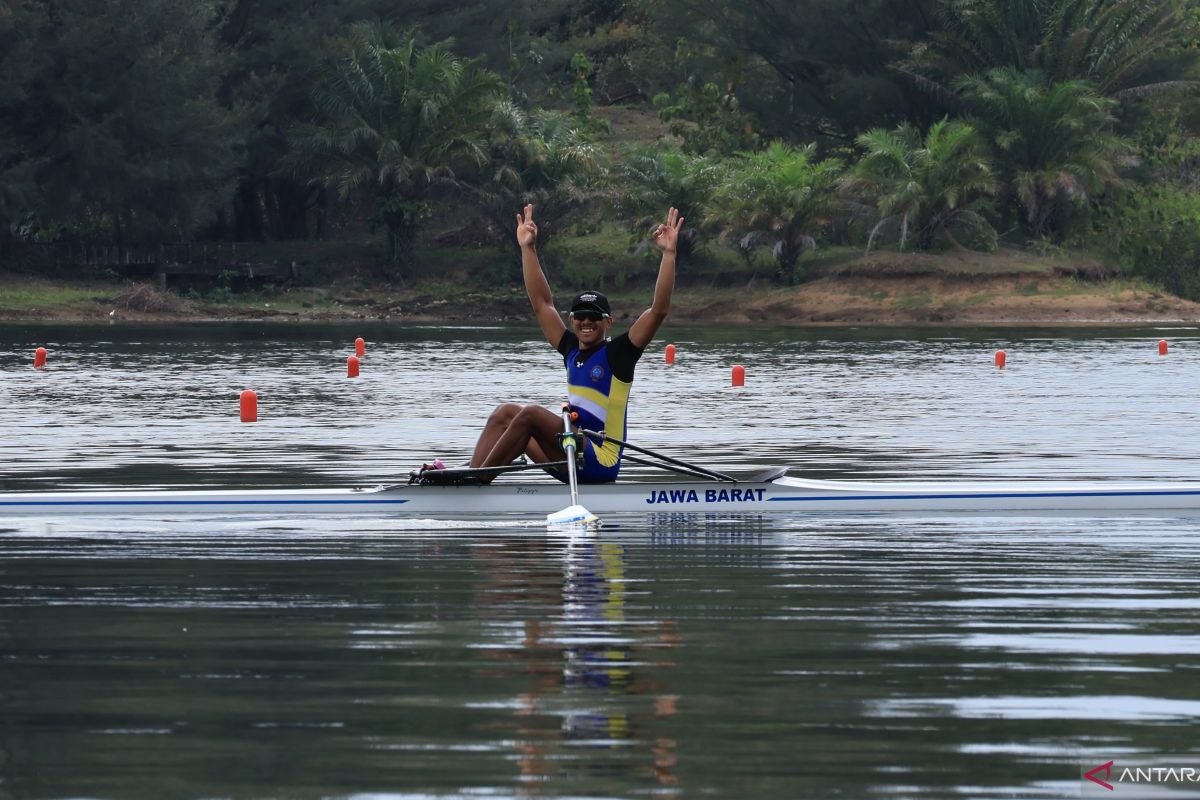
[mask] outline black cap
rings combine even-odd
[[[589,310],[598,311],[606,315],[611,316],[611,307],[607,298],[604,294],[596,291],[585,291],[578,294],[573,298],[569,307],[569,311]]]

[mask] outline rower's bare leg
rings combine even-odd
[[[506,465],[523,453],[527,453],[538,463],[564,458],[556,437],[561,429],[561,418],[543,407],[530,405],[522,408],[513,416],[491,450],[479,466],[488,467]]]
[[[497,407],[489,417],[475,447],[468,467],[475,468],[480,467],[491,452],[514,418],[522,408],[518,403],[506,403]]]

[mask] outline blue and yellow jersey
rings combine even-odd
[[[579,415],[578,425],[582,428],[603,432],[618,439],[626,439],[627,410],[635,365],[643,351],[634,346],[626,333],[605,341],[599,345],[586,351],[580,350],[578,336],[567,330],[557,349],[563,354],[568,378],[568,402]],[[622,449],[612,441],[594,447],[595,458],[601,467],[614,468],[619,465]]]

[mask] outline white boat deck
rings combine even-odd
[[[1070,512],[1192,512],[1200,514],[1200,483],[984,481],[962,482],[923,482],[827,481],[786,476],[767,481],[724,482],[706,481],[632,482],[581,486],[580,502],[595,514],[717,512],[760,513],[879,512],[902,513],[950,511],[972,513],[1061,511]],[[506,482],[502,479],[488,486],[387,486],[337,489],[45,492],[0,494],[0,517],[87,515],[118,516],[151,514],[168,518],[183,514],[230,515],[384,514],[437,519],[505,515],[543,516],[563,509],[570,501],[566,485],[550,482]]]

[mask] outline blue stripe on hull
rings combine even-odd
[[[63,506],[249,506],[296,505],[394,505],[409,503],[409,499],[295,499],[287,500],[278,500],[58,500],[36,501],[0,501],[0,507]]]
[[[898,495],[899,494],[841,496],[837,495],[821,496],[769,497],[767,501],[794,502],[890,500],[957,500],[1016,498],[1053,498],[1057,499],[1093,497],[1181,496],[1189,496],[1200,495],[1200,490],[1167,490],[1165,491],[1107,491],[1085,492],[998,492],[994,493]]]

